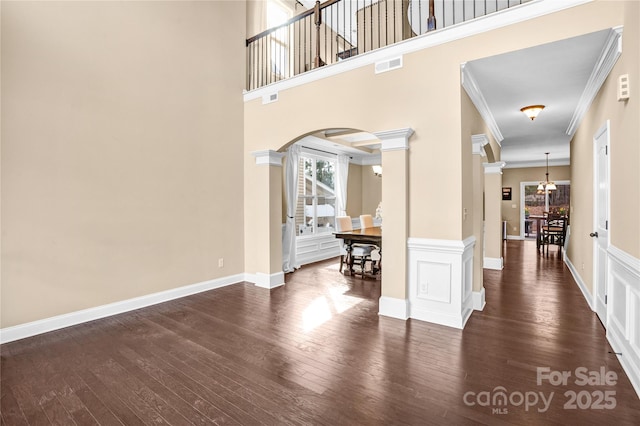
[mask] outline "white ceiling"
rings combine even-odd
[[[570,123],[580,105],[582,96],[593,72],[598,67],[612,30],[608,29],[581,36],[465,63],[465,69],[473,78],[499,131],[504,138],[501,142],[501,160],[506,162],[508,167],[543,165],[545,161],[545,152],[550,152],[549,165],[570,164],[569,142],[574,133],[569,130]],[[521,112],[520,108],[534,104],[545,104],[545,108],[533,122]]]

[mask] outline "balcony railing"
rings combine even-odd
[[[246,40],[248,55],[247,89],[252,90],[317,68],[335,63],[363,53],[423,34],[467,21],[527,2],[532,0],[329,0],[322,3],[318,0],[314,7],[303,12],[280,25],[262,32]]]

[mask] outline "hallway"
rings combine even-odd
[[[527,424],[634,425],[640,417],[640,402],[605,339],[603,329],[555,252],[544,258],[535,254],[535,242],[507,241],[505,256],[506,266],[503,272],[485,271],[486,306],[483,312],[474,312],[464,331],[414,320],[404,321],[378,316],[379,282],[340,275],[336,259],[304,267],[288,277],[286,286],[267,291],[245,282],[11,343],[1,345],[1,401],[2,425],[39,424],[252,424],[357,425]],[[578,368],[605,374],[610,384],[576,384]],[[557,378],[554,371],[571,371],[566,385],[549,383]],[[549,366],[548,377],[537,385],[537,368]]]

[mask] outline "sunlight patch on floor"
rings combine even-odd
[[[329,289],[327,295],[320,296],[312,301],[304,310],[302,316],[302,327],[305,333],[309,332],[328,321],[335,315],[340,314],[355,306],[360,303],[363,299],[344,294],[349,290],[349,286],[345,285],[341,285]]]

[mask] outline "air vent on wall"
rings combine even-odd
[[[278,100],[278,92],[274,92],[276,93],[273,93],[265,95],[262,96],[262,104],[266,104],[274,102]]]
[[[390,71],[396,69],[402,68],[403,64],[403,56],[398,57],[381,61],[375,63],[375,72],[376,74],[385,72]]]

